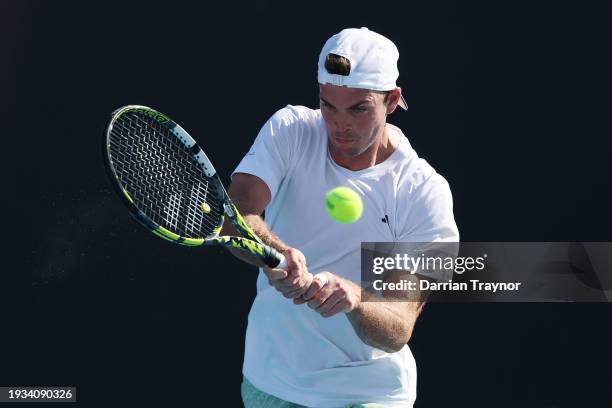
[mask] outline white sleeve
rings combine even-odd
[[[450,188],[447,181],[440,175],[434,172],[432,176],[415,190],[403,223],[401,231],[397,241],[402,242],[459,242],[459,234],[453,213],[453,200]]]
[[[294,110],[289,106],[278,111],[264,124],[249,151],[238,165],[232,174],[239,173],[246,173],[254,175],[263,180],[269,187],[272,199],[278,190],[280,184],[290,168],[300,131],[300,124]]]

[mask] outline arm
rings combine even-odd
[[[353,309],[348,312],[347,316],[356,332],[365,343],[388,352],[398,351],[411,337],[416,320],[421,312],[429,293],[425,291],[416,290],[406,291],[383,292],[383,297],[397,298],[388,302],[376,301],[367,298],[372,296],[367,290],[361,292],[366,298]],[[459,241],[459,235],[453,214],[452,194],[446,180],[440,176],[436,176],[420,188],[419,195],[411,208],[415,215],[407,217],[402,236],[398,237],[398,242],[444,242],[455,243]],[[412,281],[418,289],[420,281],[429,279],[419,274],[408,274],[404,271],[388,271],[383,280],[387,282]],[[433,246],[433,250],[449,249],[453,250],[457,247],[452,245],[448,247]],[[417,208],[421,210],[415,212]]]
[[[396,300],[385,301],[375,299],[365,291],[362,291],[362,300],[356,308],[346,314],[357,334],[364,343],[387,352],[397,352],[410,340],[416,321],[424,306],[424,302],[414,299],[415,293],[398,294],[397,292],[389,295],[385,292],[382,296],[393,296]],[[419,281],[413,275],[401,273],[401,275],[389,274],[384,281],[389,282],[397,282],[401,279]],[[420,297],[419,293],[415,294]]]
[[[405,292],[383,293],[383,299],[373,299],[371,294],[355,283],[327,271],[316,275],[310,288],[300,299],[293,299],[297,305],[308,301],[308,305],[324,317],[329,317],[339,313],[345,312],[356,333],[364,343],[388,352],[397,352],[410,340],[417,319],[423,308],[427,294],[416,290]],[[457,242],[459,238],[452,211],[452,196],[446,180],[438,176],[419,190],[417,199],[411,207],[410,217],[406,217],[403,227],[403,232],[398,238],[398,242],[429,242],[438,241]],[[420,277],[401,271],[389,271],[383,279],[387,282],[397,282],[401,279],[413,281],[418,285]]]
[[[422,309],[424,303],[414,302],[399,302],[362,302],[360,306],[347,314],[348,318],[359,337],[364,343],[390,353],[399,351],[410,339],[416,320]]]
[[[274,234],[269,229],[262,218],[261,215],[271,199],[271,194],[269,189],[265,183],[259,178],[253,175],[242,173],[238,173],[233,176],[232,182],[228,190],[228,194],[236,206],[246,222],[257,236],[266,244],[274,248],[281,253],[285,252],[290,247],[285,244]],[[233,255],[246,262],[259,266],[263,266],[259,260],[248,253],[234,248],[228,248]],[[232,223],[226,218],[220,235],[240,235]]]
[[[228,194],[240,212],[246,222],[257,236],[266,244],[274,248],[286,257],[288,265],[286,271],[281,269],[271,269],[263,265],[261,261],[247,252],[232,248],[228,248],[233,255],[246,262],[263,268],[264,272],[269,279],[269,283],[287,298],[294,298],[303,294],[307,289],[312,281],[312,276],[307,270],[305,257],[300,251],[287,245],[268,228],[261,216],[265,208],[271,199],[271,193],[266,183],[256,176],[244,173],[235,173]],[[239,235],[232,222],[226,220],[220,235]]]
[[[304,294],[303,299],[294,299],[295,304],[300,304],[307,301],[308,305],[324,317],[330,317],[341,312],[345,312],[356,333],[364,343],[390,353],[399,351],[410,339],[417,317],[421,313],[424,303],[415,299],[402,296],[396,292],[392,295],[395,299],[385,301],[376,299],[352,281],[344,279],[329,272],[323,272],[316,275],[308,291]],[[384,280],[388,282],[396,282],[400,279],[418,279],[412,275],[403,273],[399,274],[388,274]],[[385,293],[383,296],[392,296]],[[405,299],[414,299],[409,302]]]

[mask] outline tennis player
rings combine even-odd
[[[407,343],[423,304],[415,302],[367,302],[360,296],[360,242],[406,241],[417,242],[458,241],[459,237],[453,214],[452,196],[447,181],[415,152],[401,130],[385,120],[398,107],[408,109],[397,83],[399,51],[390,40],[366,28],[343,30],[325,42],[318,61],[320,109],[289,105],[274,114],[261,129],[252,147],[234,171],[229,194],[257,235],[288,257],[288,270],[261,268],[257,283],[257,293],[248,318],[243,372],[242,397],[246,408],[265,407],[412,407],[416,397],[416,365]],[[339,224],[328,218],[325,208],[325,192],[339,186],[350,186],[362,196],[364,204],[363,216],[354,224]],[[265,209],[265,222],[261,217]]]

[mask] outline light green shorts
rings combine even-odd
[[[258,389],[254,386],[244,377],[241,387],[241,395],[245,408],[307,408],[307,407],[280,399],[264,392]],[[352,404],[342,408],[384,408],[384,405],[373,403],[359,403],[357,404]]]

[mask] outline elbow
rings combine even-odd
[[[406,344],[407,344],[411,337],[411,331],[404,331],[402,332],[398,332],[386,338],[385,341],[382,341],[378,344],[369,344],[372,346],[380,349],[388,353],[394,353],[398,352],[403,349]]]
[[[385,352],[388,353],[395,353],[400,351],[405,346],[407,342],[406,343],[398,341],[397,342],[393,341],[395,342],[387,342],[389,343],[379,345],[377,348],[379,348]]]
[[[380,348],[387,353],[394,353],[398,352],[403,348],[404,344],[395,344],[391,345],[387,345],[383,347]]]
[[[409,334],[408,336],[402,336],[389,343],[387,346],[387,350],[383,350],[389,353],[393,353],[398,352],[404,348],[408,342],[410,338]]]

